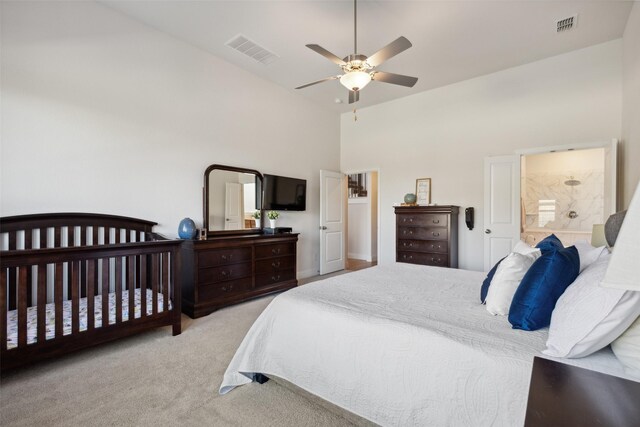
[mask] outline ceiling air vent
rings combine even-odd
[[[227,42],[225,45],[245,55],[262,64],[267,65],[275,61],[278,57],[277,55],[260,46],[243,35],[240,34]]]
[[[572,16],[558,20],[556,22],[556,32],[559,33],[568,31],[574,29],[577,25],[577,14]]]

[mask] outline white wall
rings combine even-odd
[[[312,275],[318,270],[319,168],[334,170],[339,168],[339,117],[274,84],[258,78],[203,51],[158,32],[94,2],[2,2],[1,151],[1,215],[64,211],[104,212],[158,221],[157,231],[176,237],[179,219],[189,216],[201,226],[203,172],[209,164],[216,163],[251,168],[268,173],[308,179],[307,212],[283,213],[279,224],[301,232],[298,255],[299,277]]]
[[[380,225],[379,243],[382,263],[394,262],[395,236],[393,204],[400,203],[405,193],[414,191],[416,177],[432,177],[432,203],[460,205],[462,210],[470,205],[476,208],[475,228],[470,232],[464,225],[464,217],[459,220],[460,268],[483,270],[483,160],[485,156],[511,154],[517,149],[597,141],[608,141],[621,135],[621,105],[622,41],[617,40],[436,89],[358,111],[358,121],[354,122],[352,113],[343,114],[341,118],[341,165],[343,170],[379,169]]]
[[[627,208],[636,187],[640,181],[640,123],[640,3],[636,0],[630,13],[623,37],[623,109],[622,150],[624,154],[623,165],[623,207]]]

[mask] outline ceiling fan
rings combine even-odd
[[[357,53],[357,0],[354,0],[354,53],[342,59],[316,44],[309,44],[305,46],[320,54],[336,64],[341,68],[344,74],[329,77],[297,87],[296,89],[302,89],[322,82],[339,79],[341,84],[349,90],[349,104],[359,101],[359,92],[372,80],[409,87],[414,86],[418,78],[376,70],[376,67],[412,46],[411,42],[403,36],[398,38],[369,57]]]

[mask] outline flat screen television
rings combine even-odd
[[[306,180],[279,176],[264,174],[264,199],[263,208],[267,210],[306,211]]]

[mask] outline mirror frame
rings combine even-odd
[[[256,170],[217,164],[212,164],[206,168],[204,175],[203,200],[203,227],[206,231],[207,237],[211,237],[227,235],[250,235],[261,234],[263,233],[264,221],[262,220],[259,228],[231,230],[209,230],[209,176],[212,171],[217,170],[221,170],[241,173],[254,174],[260,181],[260,200],[263,200],[264,185],[263,176],[260,172]],[[260,207],[261,219],[264,219],[264,211],[261,205]]]

